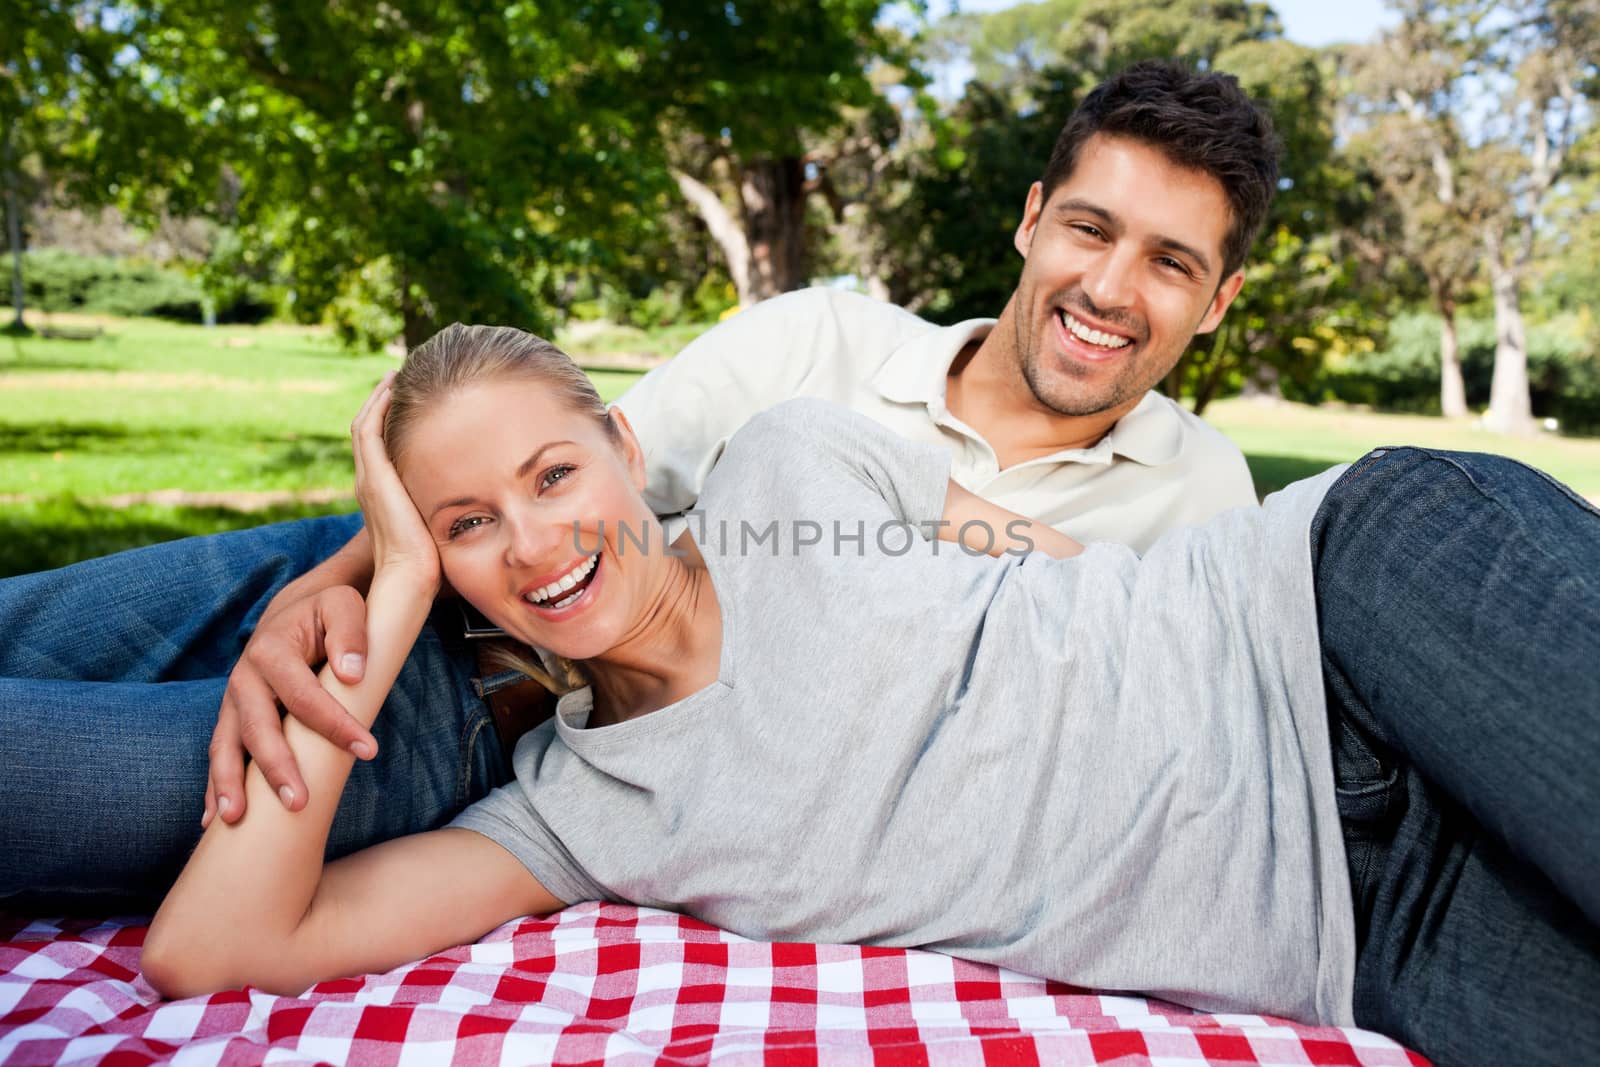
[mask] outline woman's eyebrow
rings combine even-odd
[[[515,474],[517,478],[526,477],[528,473],[534,469],[545,452],[550,449],[558,446],[576,444],[568,439],[544,443],[516,468]],[[440,512],[450,508],[475,503],[477,498],[470,496],[463,496],[444,501],[433,508],[429,515],[430,520]]]
[[[535,468],[542,455],[549,449],[557,446],[575,444],[568,440],[561,440],[546,443],[537,449],[517,468],[515,473],[518,478],[524,477]]]
[[[468,496],[451,499],[441,503],[433,508],[428,517],[430,522],[435,517],[441,512],[454,507],[467,505],[475,502],[476,498]]]

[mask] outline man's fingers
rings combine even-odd
[[[324,645],[329,663],[338,679],[348,685],[358,684],[364,674],[366,650],[366,631],[365,602],[358,591],[349,586],[336,586],[323,591],[318,595],[318,608],[324,633]]]
[[[207,826],[213,817],[220,814],[225,823],[233,823],[244,815],[245,805],[243,749],[238,730],[238,712],[232,701],[232,686],[225,697],[209,748],[210,767],[202,827]]]
[[[290,659],[279,658],[269,664],[262,662],[265,680],[289,714],[332,743],[364,760],[376,754],[376,739],[344,707],[338,700],[326,691],[307,667]],[[287,782],[300,793],[300,782]],[[282,784],[268,775],[275,788]],[[260,756],[252,747],[251,754],[259,760]]]
[[[279,798],[289,810],[296,811],[303,807],[307,796],[307,791],[297,765],[285,739],[272,691],[260,676],[235,673],[235,683],[240,741]],[[228,811],[221,811],[223,819],[230,821]]]

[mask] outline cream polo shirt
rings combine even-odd
[[[900,308],[856,294],[815,287],[765,301],[716,326],[643,378],[616,401],[640,438],[647,466],[647,500],[659,515],[690,510],[729,438],[752,416],[794,396],[826,399],[854,409],[913,441],[943,445],[952,455],[951,477],[964,487],[1012,511],[1043,521],[1082,542],[1115,541],[1142,552],[1164,531],[1201,522],[1229,508],[1257,503],[1243,455],[1225,436],[1177,404],[1152,391],[1097,444],[1029,460],[1001,470],[993,448],[945,407],[947,373],[954,359],[970,341],[985,336],[995,320],[976,319],[940,328]]]

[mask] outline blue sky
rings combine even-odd
[[[1338,41],[1361,41],[1371,38],[1379,26],[1393,20],[1393,15],[1386,12],[1380,0],[1271,0],[1284,25],[1286,37],[1299,43],[1311,46],[1318,46]],[[1018,0],[959,0],[960,9],[965,12],[984,12],[1012,6]],[[931,6],[935,14],[950,10],[952,0],[933,0]]]

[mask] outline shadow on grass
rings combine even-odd
[[[284,504],[249,512],[217,507],[173,507],[147,504],[121,508],[87,504],[69,496],[7,506],[0,514],[0,578],[49,569],[116,552],[188,536],[202,535],[315,516],[351,513],[355,507],[354,500],[324,504]]]
[[[1294,482],[1314,476],[1345,460],[1331,458],[1323,459],[1300,456],[1267,455],[1256,453],[1246,453],[1246,458],[1259,499]]]
[[[195,452],[206,441],[235,446],[260,444],[272,448],[272,454],[260,465],[267,470],[289,469],[350,453],[350,441],[345,435],[300,433],[269,436],[245,429],[235,433],[208,431],[189,426],[167,428],[145,427],[131,428],[121,423],[58,421],[20,424],[0,424],[0,454],[51,454],[57,452],[130,455],[174,455]]]

